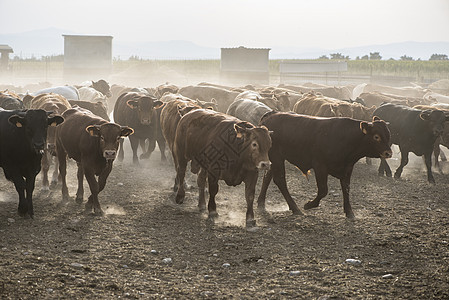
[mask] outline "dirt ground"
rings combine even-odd
[[[222,181],[217,198],[217,210],[220,216],[214,224],[207,220],[207,214],[197,211],[197,188],[188,191],[185,204],[174,205],[171,189],[175,173],[172,165],[161,162],[158,152],[138,167],[132,166],[129,147],[124,162],[116,162],[105,189],[100,195],[100,202],[105,213],[102,217],[84,213],[84,205],[77,205],[74,200],[62,204],[60,186],[49,192],[40,192],[41,180],[39,175],[34,198],[35,219],[24,219],[17,215],[18,196],[11,183],[0,177],[0,299],[112,299],[120,298],[143,299],[227,299],[231,298],[248,299],[449,299],[449,176],[435,173],[436,185],[428,184],[421,159],[416,157],[405,169],[402,180],[377,177],[378,159],[370,167],[362,160],[356,164],[351,183],[351,203],[357,219],[351,221],[344,217],[340,184],[334,177],[329,179],[329,195],[323,199],[319,208],[304,212],[303,216],[292,216],[276,185],[271,183],[267,198],[267,213],[263,214],[256,210],[257,230],[245,230],[245,206],[243,185],[229,188]],[[287,177],[290,190],[300,207],[316,195],[316,185],[312,175],[308,180],[289,164]],[[69,191],[73,198],[76,190],[75,164],[71,163],[68,173]],[[397,154],[389,162],[394,169],[398,164]],[[347,259],[356,259],[356,264],[347,263]],[[86,200],[89,188],[85,182]],[[192,185],[195,177],[189,176]],[[449,174],[449,164],[444,171]]]

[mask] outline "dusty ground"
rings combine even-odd
[[[406,168],[401,181],[377,177],[377,164],[368,167],[363,160],[356,165],[352,179],[351,200],[356,218],[353,222],[345,219],[339,182],[333,178],[329,179],[330,193],[317,209],[305,212],[303,216],[292,216],[277,188],[271,184],[267,201],[268,214],[256,213],[258,230],[251,232],[244,229],[245,204],[243,186],[234,188],[221,185],[217,200],[220,217],[214,225],[207,221],[207,215],[197,212],[197,189],[191,190],[183,206],[174,204],[171,199],[174,167],[159,161],[159,153],[155,153],[138,168],[132,167],[129,150],[123,163],[116,162],[105,190],[100,195],[100,202],[106,213],[103,217],[87,214],[75,202],[61,203],[60,187],[48,193],[40,192],[40,176],[36,186],[34,219],[22,219],[16,213],[18,202],[13,184],[0,177],[0,299],[86,299],[141,298],[198,299],[205,298],[282,299],[286,298],[323,299],[353,298],[358,299],[410,299],[449,298],[449,175],[435,175],[436,185],[427,184],[420,158]],[[301,206],[316,195],[315,178],[306,179],[295,169],[288,165],[288,184],[295,199]],[[74,163],[69,171],[69,191],[73,197],[76,189]],[[360,265],[347,264],[346,259],[360,259]],[[394,168],[398,163],[397,159],[389,162]],[[171,258],[172,263],[164,263],[164,258]]]

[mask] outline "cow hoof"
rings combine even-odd
[[[104,215],[104,213],[101,208],[95,208],[94,210],[94,214],[98,216],[100,216]]]
[[[28,216],[28,213],[26,208],[24,209],[19,208],[18,211],[19,216],[24,218]]]
[[[142,159],[149,159],[150,158],[150,154],[148,153],[144,153],[140,155],[139,158]]]
[[[303,215],[303,214],[299,209],[297,210],[292,210],[293,215]]]
[[[260,213],[266,213],[267,211],[265,205],[259,205],[258,204],[257,209]]]
[[[347,213],[346,214],[346,218],[352,220],[356,219],[355,218],[355,216],[352,211]]]
[[[206,209],[206,205],[205,204],[203,205],[199,205],[198,208],[199,206],[199,211],[202,212],[204,212]]]
[[[319,203],[316,203],[312,201],[307,202],[304,206],[305,211],[306,210],[318,207],[319,205]],[[295,213],[295,211],[292,212]]]
[[[209,214],[208,218],[210,219],[214,219],[220,215],[215,211],[212,212],[209,212]]]
[[[75,199],[76,203],[81,204],[83,201],[83,196],[79,196],[77,195]]]
[[[246,227],[247,229],[258,228],[256,225],[256,220],[252,219],[253,220],[247,220],[246,223]]]
[[[185,196],[184,195],[180,196],[182,195],[176,195],[175,202],[178,204],[182,204],[184,201]]]

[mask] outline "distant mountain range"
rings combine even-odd
[[[279,46],[267,45],[267,48],[271,48],[270,55],[270,59],[315,59],[323,55],[329,55],[333,53],[340,53],[353,59],[367,55],[371,52],[379,52],[383,59],[387,59],[391,58],[398,59],[404,55],[417,59],[428,60],[432,54],[444,54],[449,55],[449,42],[416,42],[411,41],[381,45],[372,45],[338,49],[325,49],[315,48]],[[216,48],[201,46],[189,41],[176,40],[168,41],[157,41],[125,42],[113,39],[113,56],[123,59],[127,59],[131,56],[136,56],[146,59],[220,59],[220,49]],[[57,28],[50,28],[46,29],[13,34],[0,34],[0,44],[6,44],[13,48],[14,51],[13,56],[29,57],[38,57],[49,55],[58,55],[63,54],[64,46],[63,34],[80,34],[74,32]]]

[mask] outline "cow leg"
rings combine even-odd
[[[177,204],[182,204],[184,200],[185,196],[185,192],[184,181],[187,164],[187,163],[188,162],[183,159],[177,163],[177,173],[176,177],[175,186],[177,183],[177,192],[175,200]]]
[[[148,148],[146,153],[143,153],[146,155],[143,157],[147,158],[151,158],[150,157],[152,153],[155,149],[156,145],[156,141],[155,138],[152,137],[148,139]]]
[[[349,199],[350,183],[351,176],[352,174],[353,166],[347,168],[344,177],[340,179],[340,182],[343,195],[343,203],[344,211],[346,215],[346,217],[351,219],[355,217],[354,216],[350,203]]]
[[[66,179],[66,172],[67,174],[66,168],[67,162],[66,158],[67,154],[61,150],[62,146],[58,148],[58,154],[59,168],[59,172],[61,177],[62,187],[62,197],[63,201],[67,201],[69,197],[68,189]]]
[[[285,177],[285,161],[283,160],[281,161],[272,161],[272,165],[271,169],[272,169],[273,180],[276,185],[277,185],[288,204],[289,208],[293,213],[297,215],[301,215],[302,213],[299,209],[294,201],[291,196],[288,190]]]
[[[146,145],[146,140],[148,139],[140,139],[140,145],[142,149],[142,154],[138,157],[141,159],[148,159],[150,158],[150,154],[148,149]]]
[[[209,190],[209,201],[208,203],[209,219],[212,220],[219,215],[218,214],[216,210],[216,206],[215,197],[219,190],[218,179],[213,177],[210,175],[208,176]]]
[[[385,175],[388,177],[392,177],[392,173],[387,161],[383,158],[381,158],[381,161],[379,166],[378,173],[379,176],[383,176],[385,171]]]
[[[26,202],[25,193],[26,184],[24,179],[23,178],[20,174],[16,174],[11,178],[14,183],[15,188],[19,196],[19,200],[18,211],[19,215],[23,217],[27,214],[28,210],[28,207]]]
[[[137,154],[137,152],[139,144],[139,139],[135,137],[132,136],[134,135],[132,135],[128,137],[130,141],[131,146],[133,154],[133,163],[137,165],[138,163],[139,165],[139,160]]]
[[[426,164],[427,172],[428,182],[431,183],[435,184],[435,181],[432,173],[431,166],[431,158],[432,152],[429,152],[424,154],[425,166]]]
[[[318,168],[314,168],[316,181],[318,189],[316,198],[313,200],[308,202],[304,205],[304,209],[309,209],[314,208],[319,206],[320,200],[326,196],[328,192],[328,187],[327,183],[328,179],[328,174],[326,170]]]
[[[439,143],[440,142],[435,142],[433,151],[434,157],[434,164],[436,168],[438,168],[439,171],[442,175],[443,173],[442,169],[439,163],[439,157],[442,152],[439,145]],[[438,139],[436,140],[438,141]]]
[[[119,144],[120,144],[119,146],[119,150],[118,155],[117,157],[118,161],[122,162],[124,158],[124,147],[123,149],[124,138],[121,138]]]
[[[157,142],[159,149],[161,153],[161,161],[165,162],[167,159],[165,152],[166,148],[166,142],[163,136],[157,138]]]
[[[31,174],[25,178],[26,190],[26,200],[27,210],[30,217],[33,218],[34,214],[34,210],[33,206],[32,197],[35,186],[35,182],[36,176],[37,175]]]
[[[409,152],[401,149],[401,160],[400,165],[395,172],[394,177],[395,178],[397,179],[400,178],[404,167],[408,164],[409,158],[408,159]]]
[[[199,195],[198,206],[200,211],[205,211],[206,209],[205,192],[205,188],[207,176],[207,172],[205,169],[201,168],[198,175],[197,179],[197,183],[199,190]]]
[[[84,190],[83,183],[84,171],[82,165],[79,163],[77,163],[77,172],[78,188],[76,194],[76,199],[75,199],[77,203],[82,203],[83,201]]]
[[[271,181],[273,177],[272,171],[270,168],[265,174],[263,178],[263,182],[262,184],[260,193],[258,197],[258,209],[264,211],[266,210],[265,203],[267,190]]]
[[[246,227],[252,227],[256,226],[256,219],[255,221],[253,206],[255,194],[255,188],[257,181],[258,173],[259,172],[255,171],[249,173],[244,180],[245,184],[245,197],[247,205],[246,218]]]
[[[50,184],[53,189],[57,184],[58,182],[59,170],[58,172],[59,166],[59,161],[57,157],[55,157],[54,162],[54,170],[52,175],[52,179]]]
[[[112,169],[113,162],[112,161],[108,161],[106,167],[101,173],[98,180],[99,186],[99,192],[101,192],[105,187],[107,179]]]
[[[86,204],[85,205],[85,209],[87,213],[93,209],[95,214],[101,214],[103,213],[101,209],[100,205],[98,201],[99,188],[99,184],[96,179],[93,170],[89,169],[84,166],[83,166],[85,177],[89,185],[89,186],[91,193]]]
[[[368,157],[365,157],[366,164],[368,165],[372,165],[372,159]]]
[[[49,191],[49,186],[48,173],[50,166],[49,159],[49,155],[48,151],[45,150],[41,160],[42,172],[42,190],[45,191]]]

